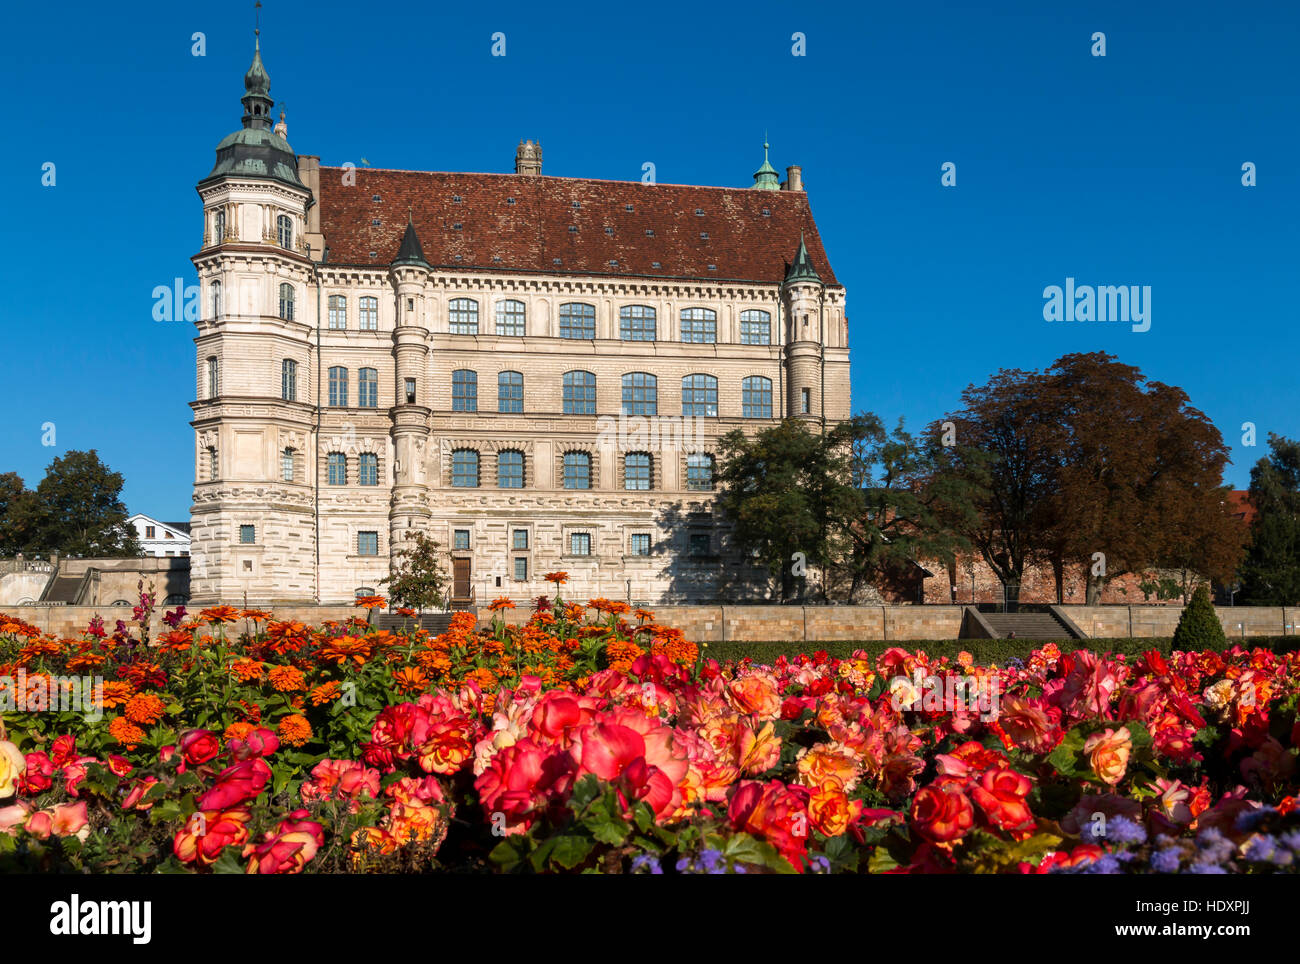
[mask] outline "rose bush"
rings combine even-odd
[[[75,675],[104,677],[102,715],[64,708],[4,712],[0,743],[0,869],[36,871],[254,873],[439,871],[1172,873],[1279,872],[1300,867],[1300,817],[1296,812],[1300,655],[1247,649],[1130,657],[1045,646],[1006,666],[981,666],[967,653],[954,661],[900,648],[835,660],[823,653],[720,665],[648,612],[607,600],[564,602],[556,573],[556,598],[538,598],[525,625],[478,629],[473,615],[457,614],[446,634],[377,631],[364,617],[312,627],[230,607],[167,614],[167,631],[150,639],[146,596],[136,626],[92,624],[80,639],[59,639],[0,615],[0,678],[38,685]],[[959,679],[998,699],[991,709],[931,698]]]

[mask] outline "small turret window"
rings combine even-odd
[[[801,389],[801,414],[809,414],[811,410],[811,398],[810,389],[805,387]]]
[[[211,316],[212,320],[216,320],[221,314],[221,302],[222,286],[220,280],[215,280],[210,283],[209,289],[210,291],[210,298]]]
[[[285,482],[294,482],[294,449],[290,448],[285,448],[282,453],[282,480]]]
[[[291,359],[283,359],[282,364],[282,399],[286,401],[296,401],[296,385],[297,363]]]
[[[282,283],[279,288],[279,317],[284,320],[292,321],[294,318],[294,290],[291,284],[287,283]]]
[[[214,212],[213,231],[213,244],[220,244],[224,242],[226,229],[226,214],[224,210],[219,210]]]
[[[208,399],[216,399],[219,394],[219,361],[217,357],[212,356],[207,359],[208,383]]]
[[[286,215],[280,215],[277,219],[277,224],[278,240],[281,247],[288,249],[292,249],[293,245],[293,230],[292,221],[290,217]]]

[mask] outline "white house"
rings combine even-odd
[[[190,555],[190,524],[186,522],[162,522],[143,514],[137,513],[127,520],[134,528],[143,555],[158,557]]]

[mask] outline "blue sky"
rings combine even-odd
[[[776,168],[799,163],[835,271],[848,290],[855,407],[918,427],[954,407],[961,389],[1003,367],[1042,368],[1067,351],[1109,350],[1155,379],[1182,386],[1233,446],[1228,481],[1243,488],[1270,431],[1300,437],[1296,397],[1300,184],[1300,5],[1163,2],[564,4],[387,5],[270,0],[262,12],[263,52],[275,98],[286,103],[291,144],[327,163],[433,170],[510,171],[520,137],[541,138],[547,174],[635,180],[648,159],[663,182],[748,186],[768,130]],[[202,218],[194,184],[211,169],[216,142],[239,126],[242,77],[252,54],[252,3],[94,5],[57,3],[11,7],[3,82],[11,139],[0,160],[5,229],[0,238],[6,297],[1,304],[9,404],[0,425],[0,471],[15,470],[34,486],[55,454],[92,447],[125,478],[127,507],[167,519],[188,518],[192,478],[193,326],[152,320],[152,288],[192,277]],[[1043,321],[1043,289],[1070,276],[1080,283],[1152,286],[1152,328]],[[493,32],[506,33],[507,56],[490,56]],[[940,186],[941,164],[956,164],[957,186]],[[1241,445],[1244,421],[1257,425],[1258,447]],[[1106,33],[1106,57],[1090,55],[1094,31]],[[1241,186],[1244,162],[1256,164],[1258,186]],[[193,32],[206,34],[206,57],[191,56]],[[56,164],[56,186],[41,186],[43,163]],[[794,32],[806,35],[806,56],[791,55]],[[55,423],[56,445],[41,445],[45,422]]]

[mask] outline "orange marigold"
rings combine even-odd
[[[568,581],[569,577],[567,571],[557,571],[545,574],[544,579],[557,585],[561,585]]]
[[[428,678],[421,670],[413,667],[404,667],[394,673],[394,683],[399,690],[404,693],[411,693],[420,692],[428,685]]]
[[[110,723],[108,729],[113,738],[128,750],[134,750],[145,740],[146,735],[142,729],[122,717],[116,717]]]
[[[152,725],[160,720],[165,713],[166,706],[159,697],[151,693],[143,693],[133,697],[127,702],[124,712],[126,717],[134,723],[145,725]]]
[[[268,672],[268,678],[273,688],[280,692],[289,692],[306,690],[306,683],[302,672],[293,666],[275,666]]]
[[[233,723],[227,727],[223,734],[226,740],[242,740],[252,733],[256,728],[253,724],[242,721]]]
[[[508,597],[501,596],[497,598],[487,607],[494,612],[506,609],[511,609],[516,608],[512,600]]]
[[[377,595],[359,596],[355,601],[354,605],[361,608],[365,608],[371,610],[385,607],[388,603],[384,597]]]
[[[200,622],[218,624],[232,622],[239,618],[239,610],[231,606],[224,605],[203,609],[200,614]]]
[[[277,727],[277,732],[282,740],[292,746],[299,747],[306,743],[312,736],[312,730],[308,721],[302,716],[298,714],[291,714],[281,718]]]
[[[263,674],[263,667],[261,663],[254,660],[243,658],[235,661],[232,665],[231,669],[236,678],[242,683],[261,679]]]
[[[340,683],[336,681],[329,681],[311,689],[307,697],[313,706],[318,706],[338,699],[340,694]]]
[[[128,681],[105,681],[103,695],[103,707],[109,709],[124,705],[131,699],[135,692],[134,688]]]

